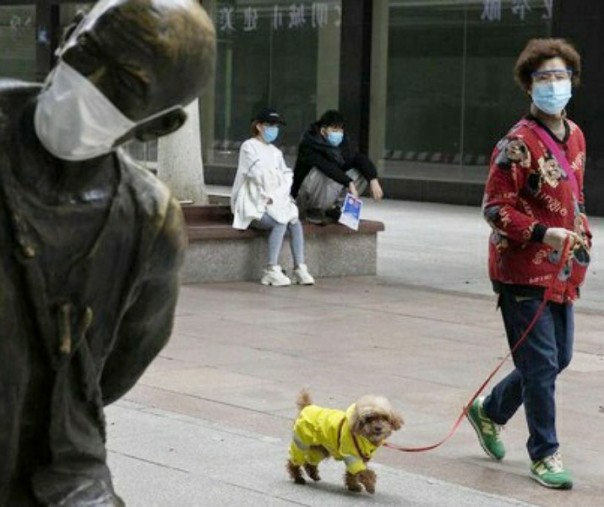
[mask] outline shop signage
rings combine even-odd
[[[483,10],[481,16],[481,21],[492,22],[500,22],[502,19],[502,0],[483,0]],[[529,4],[529,0],[512,0],[509,7],[511,14],[523,21],[527,18],[533,10]],[[544,19],[551,19],[553,14],[553,4],[554,0],[540,0],[545,11],[541,17]]]
[[[342,10],[340,5],[335,5],[331,2],[312,2],[312,4],[298,3],[292,3],[287,6],[274,5],[268,11],[264,8],[261,13],[259,8],[251,7],[223,7],[218,10],[216,24],[220,32],[233,32],[237,31],[252,32],[261,28],[261,18],[275,30],[297,29],[308,27],[315,29],[330,25],[337,27],[341,25]]]

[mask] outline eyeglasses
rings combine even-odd
[[[573,73],[572,69],[553,69],[551,70],[537,71],[532,73],[531,76],[534,82],[541,82],[560,81],[572,78]]]

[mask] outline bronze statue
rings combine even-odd
[[[124,502],[115,494],[106,461],[104,406],[125,395],[165,344],[171,332],[178,289],[178,272],[186,242],[179,205],[153,175],[136,165],[117,147],[132,137],[147,140],[176,130],[186,119],[183,107],[196,98],[212,72],[215,50],[215,33],[211,22],[197,0],[100,0],[61,46],[58,63],[43,86],[0,79],[0,506],[120,506]]]

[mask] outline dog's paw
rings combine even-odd
[[[306,480],[302,477],[301,467],[297,465],[294,465],[291,461],[287,461],[286,468],[290,477],[293,479],[296,484],[306,484]]]
[[[362,492],[363,489],[361,485],[357,483],[353,484],[349,484],[351,483],[347,484],[347,487],[349,491],[357,493]]]
[[[374,494],[375,492],[375,486],[377,477],[374,471],[370,469],[367,469],[359,474],[358,481],[364,486],[367,493]]]
[[[344,481],[347,488],[350,491],[358,493],[358,492],[362,492],[363,489],[359,481],[357,476],[350,473],[351,472],[346,472],[344,477]]]
[[[304,469],[307,474],[312,480],[316,482],[321,480],[321,478],[318,471],[318,467],[316,465],[308,464],[304,464]]]

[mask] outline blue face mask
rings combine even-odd
[[[534,83],[531,92],[532,100],[536,107],[547,114],[556,115],[560,113],[565,107],[569,101],[572,95],[572,86],[569,78],[564,80],[540,83]]]
[[[271,143],[278,137],[279,131],[279,127],[277,126],[265,126],[263,130],[262,131],[262,136],[265,142],[270,144]]]
[[[327,139],[329,143],[330,144],[335,147],[339,146],[341,143],[343,139],[343,132],[339,131],[330,131],[327,135]]]

